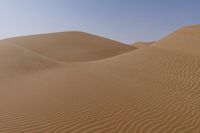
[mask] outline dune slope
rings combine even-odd
[[[19,46],[2,41],[0,41],[0,78],[9,78],[14,77],[18,75],[21,75],[30,73],[34,73],[38,71],[43,71],[49,68],[51,68],[59,66],[60,63],[55,60],[51,59],[31,51],[20,46]]]
[[[170,50],[177,51],[185,52],[186,54],[195,55],[200,55],[199,48],[200,50],[200,38],[199,40],[200,32],[200,25],[195,25],[193,26],[189,26],[179,29],[175,32],[171,34],[163,39],[157,42],[156,47],[158,47]],[[169,45],[166,45],[167,44]]]
[[[19,37],[3,40],[10,43],[14,43],[14,44],[22,46],[40,54],[48,57],[62,61],[87,61],[100,59],[110,57],[130,51],[134,49],[136,49],[135,48],[115,41],[104,38],[86,33],[80,32],[63,32],[61,33],[53,33],[40,35],[36,35],[23,37]]]
[[[6,132],[25,133],[29,132],[70,133],[200,133],[200,108],[199,103],[200,69],[200,57],[196,51],[200,49],[198,45],[200,38],[198,26],[189,28],[188,39],[188,43],[183,45],[175,43],[185,39],[185,35],[176,32],[170,35],[173,39],[162,39],[151,47],[147,47],[109,58],[88,62],[70,62],[62,63],[49,58],[41,57],[45,60],[55,64],[55,67],[49,68],[44,71],[38,71],[19,78],[5,79],[7,80],[0,79],[1,84],[0,91],[0,132]],[[178,36],[177,41],[173,36]],[[189,52],[187,48],[190,47]]]

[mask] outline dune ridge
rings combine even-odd
[[[200,25],[193,25],[195,26],[190,26],[184,27],[180,29],[177,30],[177,31],[162,39],[156,43],[155,44],[156,47],[167,49],[172,51],[176,51],[183,52],[189,55],[200,55],[199,51],[200,47],[199,42],[200,44],[199,34],[200,36]]]
[[[4,73],[11,73],[10,69],[16,67],[12,64],[14,60],[23,66],[18,67],[22,72],[27,61],[29,61],[28,66],[34,62],[36,57],[41,59],[41,71],[29,70],[33,73],[26,72],[26,76],[14,78],[0,78],[1,85],[0,102],[0,132],[17,133],[37,132],[62,133],[146,133],[200,133],[199,91],[200,80],[200,58],[197,51],[199,50],[200,32],[199,25],[181,29],[162,39],[148,47],[140,49],[124,52],[115,56],[93,60],[93,54],[90,55],[91,61],[85,60],[85,55],[80,61],[70,62],[67,58],[66,62],[60,61],[60,58],[49,55],[42,56],[44,52],[38,53],[34,53],[32,47],[35,43],[30,43],[26,46],[22,42],[29,42],[24,37],[22,41],[17,41],[10,39],[6,40],[6,43],[10,42],[16,43],[14,48],[13,44],[0,46],[0,51],[4,52],[0,54],[0,64],[7,64],[2,61],[5,58],[11,58],[8,64],[10,68],[2,68]],[[9,50],[3,51],[4,47],[8,47]],[[20,49],[14,56],[10,55]],[[28,47],[23,49],[18,45]],[[33,48],[40,49],[38,45]],[[43,72],[43,65],[46,70]],[[50,67],[49,62],[54,67]],[[11,72],[15,74],[15,69]],[[26,49],[27,53],[23,53]],[[21,64],[22,60],[25,64]],[[27,49],[31,50],[28,53]]]
[[[90,33],[78,32],[61,32],[59,33],[54,33],[37,35],[20,37],[13,38],[3,40],[5,41],[16,44],[17,45],[22,46],[40,54],[57,60],[64,61],[87,61],[101,59],[114,56],[120,54],[136,49],[137,48],[133,47],[123,44],[119,42],[108,39],[99,36],[88,34]]]

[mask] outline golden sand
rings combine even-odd
[[[178,30],[167,37],[147,47],[140,49],[122,44],[111,40],[84,33],[75,32],[59,33],[7,39],[0,42],[0,119],[0,132],[7,133],[27,133],[31,132],[36,133],[200,133],[200,30],[200,26],[193,26]]]

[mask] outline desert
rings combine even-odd
[[[64,32],[26,36],[4,39],[0,41],[0,132],[5,133],[112,133],[200,133],[200,127],[200,51],[200,25],[193,25],[184,27],[179,29],[167,36],[150,44],[142,44],[142,48],[132,45],[124,44],[113,40],[83,32]]]

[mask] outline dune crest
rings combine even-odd
[[[87,61],[101,59],[121,54],[135,49],[135,48],[112,40],[82,32],[62,32],[60,33],[54,33],[38,35],[29,36],[12,38],[10,39],[6,39],[5,41],[18,45],[19,45],[45,56],[62,61]]]
[[[179,29],[177,31],[162,39],[156,43],[155,44],[154,46],[161,48],[165,48],[164,49],[173,51],[182,52],[186,53],[190,55],[200,55],[200,51],[199,53],[200,47],[200,37],[199,39],[200,33],[200,25],[196,25],[194,26],[190,26]]]

